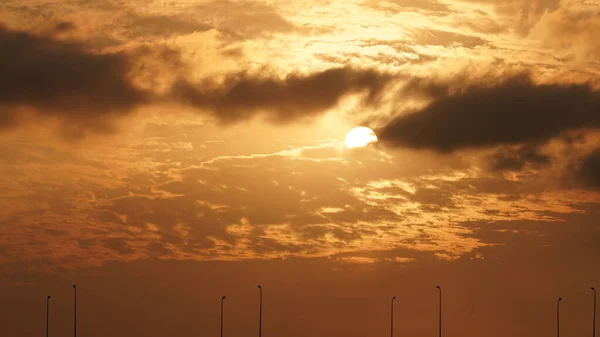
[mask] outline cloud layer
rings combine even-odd
[[[82,44],[73,42],[61,42],[48,37],[38,36],[24,32],[16,31],[0,26],[0,44],[4,46],[0,56],[0,72],[3,76],[0,82],[0,128],[6,128],[19,122],[18,109],[23,108],[33,108],[43,116],[65,118],[68,122],[85,124],[93,120],[90,124],[115,114],[120,114],[149,99],[147,94],[135,88],[127,79],[128,59],[124,53],[100,54],[88,52]]]
[[[338,67],[307,74],[292,73],[284,77],[277,77],[272,74],[239,72],[227,75],[224,81],[204,80],[195,82],[184,75],[177,51],[164,47],[139,47],[131,51],[100,53],[88,50],[83,43],[59,41],[51,37],[41,36],[0,27],[0,43],[8,48],[0,56],[0,70],[4,75],[0,88],[0,127],[7,128],[18,124],[24,109],[31,109],[40,117],[57,117],[65,123],[92,130],[108,128],[116,117],[127,114],[137,107],[148,103],[183,103],[204,113],[210,113],[219,120],[231,122],[249,118],[260,113],[267,113],[272,120],[286,122],[323,112],[333,107],[344,97],[351,94],[364,93],[364,104],[374,104],[382,94],[385,87],[392,77],[373,70],[363,70],[350,67]],[[153,87],[161,84],[160,75],[167,71],[170,79],[161,82],[164,87],[160,93]]]
[[[509,77],[497,84],[474,84],[460,89],[460,83],[442,84],[433,82],[422,85],[417,89],[427,94],[433,95],[432,102],[422,109],[397,117],[378,131],[379,138],[390,145],[417,148],[425,148],[445,152],[466,148],[489,147],[504,144],[547,141],[566,131],[600,127],[600,93],[591,86],[582,84],[536,84],[527,76]]]
[[[493,222],[520,220],[542,223],[563,221],[573,214],[583,215],[598,199],[589,189],[597,187],[597,153],[593,142],[598,126],[598,46],[594,39],[599,20],[593,2],[538,1],[421,1],[413,0],[334,2],[194,1],[148,1],[71,2],[10,0],[0,3],[0,19],[8,23],[0,29],[0,75],[0,129],[19,130],[18,137],[2,132],[1,159],[0,237],[3,265],[25,265],[28,269],[71,268],[155,257],[169,259],[269,259],[296,257],[326,258],[347,263],[413,263],[425,258],[453,261],[463,258],[481,258],[479,251],[490,244],[477,231]],[[76,135],[120,127],[127,131],[108,137],[89,137],[89,142],[56,143],[26,129],[31,125],[47,126],[46,122],[58,124],[61,132]],[[388,145],[346,152],[338,142],[358,120],[378,130],[379,139]],[[528,75],[480,77],[481,73]],[[582,141],[565,141],[575,131]],[[309,116],[313,124],[295,123]],[[252,120],[259,116],[277,124]]]
[[[292,74],[281,79],[240,74],[228,77],[223,85],[199,87],[184,81],[175,84],[172,95],[178,100],[186,103],[191,106],[212,110],[216,117],[224,120],[233,121],[247,118],[258,112],[268,112],[273,119],[279,121],[289,121],[319,113],[335,106],[345,95],[360,93],[366,94],[365,103],[372,104],[377,102],[392,77],[372,70],[358,70],[346,67],[331,69],[308,75]]]

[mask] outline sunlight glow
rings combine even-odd
[[[366,127],[357,127],[349,131],[345,139],[345,143],[347,148],[365,147],[371,143],[377,142],[378,140],[377,136],[375,135],[374,131]]]

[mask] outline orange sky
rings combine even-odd
[[[208,336],[218,334],[219,297],[227,295],[227,336],[246,336],[257,331],[257,283],[264,285],[266,300],[264,336],[383,336],[389,329],[389,298],[398,295],[396,337],[436,335],[436,284],[445,290],[445,336],[546,336],[555,332],[555,300],[564,296],[564,335],[591,335],[591,285],[600,286],[599,256],[600,168],[600,1],[512,0],[201,1],[197,0],[3,0],[0,4],[0,313],[3,336],[34,336],[44,333],[45,295],[53,295],[52,335],[71,334],[72,283],[77,283],[81,293],[80,336]],[[343,145],[347,131],[361,124],[376,131],[380,142],[350,150]]]

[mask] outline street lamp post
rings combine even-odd
[[[395,336],[394,335],[393,330],[394,332],[394,300],[397,298],[394,296],[391,301],[391,333],[391,337]]]
[[[442,290],[440,286],[439,285],[435,287],[439,290],[439,305],[438,332],[438,337],[442,337]]]
[[[76,337],[77,337],[77,290],[76,285],[73,285],[74,293],[74,320],[73,325],[74,323],[73,329],[74,327],[73,336]]]
[[[47,296],[47,300],[46,313],[46,337],[50,336],[49,335],[49,304],[51,296]]]
[[[591,287],[592,292],[593,290],[594,296],[594,300],[593,305],[594,303],[593,312],[593,336],[591,337],[595,337],[596,331],[596,291],[594,287]]]
[[[260,291],[260,297],[259,316],[259,337],[262,337],[262,315],[263,297],[263,293],[261,285],[258,285],[258,287]]]
[[[224,310],[223,311],[224,304],[224,300],[227,298],[224,296],[222,296],[221,301],[221,307],[220,324],[220,336],[223,337],[223,316]]]
[[[562,298],[559,298],[557,301],[557,337],[560,337],[560,303],[562,300]]]

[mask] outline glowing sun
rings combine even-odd
[[[349,131],[345,139],[345,144],[347,148],[365,147],[371,143],[377,142],[378,140],[377,136],[375,135],[374,131],[366,127],[357,127]]]

